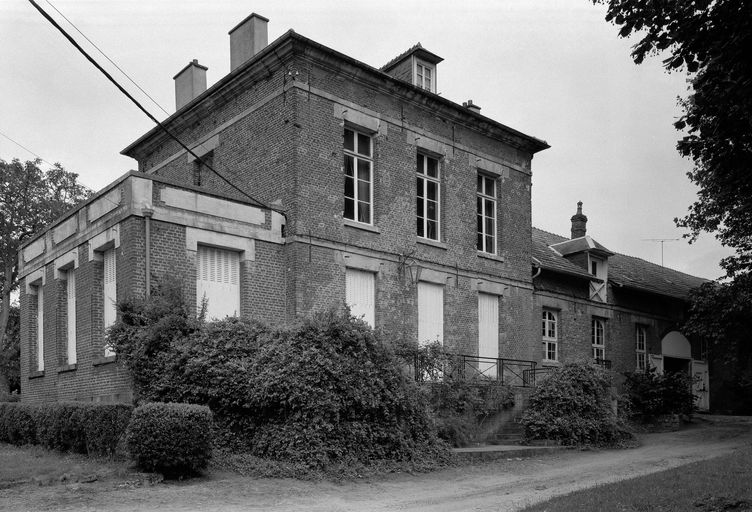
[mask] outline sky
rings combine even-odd
[[[36,0],[40,5],[160,120],[168,117],[67,23],[65,16],[169,113],[175,112],[173,76],[194,58],[206,67],[209,87],[229,72],[229,30],[253,11],[269,19],[269,42],[290,29],[377,68],[418,42],[445,59],[437,67],[437,91],[447,99],[460,103],[472,99],[483,115],[549,143],[551,148],[535,155],[533,162],[532,214],[534,227],[567,236],[579,200],[588,219],[588,234],[612,251],[638,257],[711,280],[724,275],[717,262],[731,252],[706,233],[690,246],[673,219],[685,215],[697,192],[686,176],[692,165],[674,149],[680,135],[671,125],[681,114],[676,98],[687,95],[687,75],[665,72],[657,56],[638,66],[630,59],[630,47],[637,41],[618,38],[618,29],[604,20],[605,7],[586,0],[478,0],[460,3],[455,0],[355,2],[328,0],[287,1],[281,0],[151,0]],[[82,183],[97,190],[137,165],[119,152],[153,126],[150,120],[72,47],[27,0],[0,0],[0,159],[32,159],[35,155],[79,174]]]

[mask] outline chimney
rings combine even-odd
[[[481,107],[473,103],[471,99],[466,102],[463,102],[463,107],[465,107],[473,112],[477,114],[479,114],[481,110]]]
[[[196,59],[195,59],[173,77],[175,81],[176,110],[178,110],[204,92],[207,87],[206,75],[207,67],[200,65]]]
[[[583,203],[581,201],[577,203],[577,213],[571,217],[571,238],[573,239],[582,237],[586,235],[586,224],[588,219],[582,212],[582,207]]]
[[[233,71],[268,45],[268,34],[267,29],[268,19],[255,13],[253,13],[237,25],[229,32],[230,37],[231,71]]]

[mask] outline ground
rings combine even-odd
[[[228,473],[214,472],[205,477],[184,482],[150,483],[146,477],[101,461],[89,461],[74,457],[60,458],[55,468],[40,468],[32,462],[37,456],[41,462],[50,457],[33,449],[18,449],[5,445],[0,446],[0,466],[7,468],[10,461],[31,460],[16,472],[16,477],[0,479],[0,509],[7,511],[36,510],[102,510],[117,511],[156,510],[167,512],[191,510],[338,511],[448,511],[452,510],[511,511],[575,490],[655,472],[733,452],[752,443],[752,420],[713,417],[701,419],[680,432],[642,435],[639,448],[619,450],[569,450],[528,458],[508,458],[421,475],[398,474],[366,481],[340,483],[299,481],[290,479],[251,479]],[[66,476],[73,480],[97,475],[95,482],[71,483]]]

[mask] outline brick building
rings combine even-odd
[[[505,371],[498,359],[517,360],[531,368],[542,361],[540,320],[551,323],[550,312],[562,337],[556,346],[556,361],[588,356],[579,344],[591,334],[563,312],[583,307],[611,320],[625,311],[642,311],[652,339],[676,317],[651,310],[625,281],[613,295],[625,303],[612,304],[605,295],[592,297],[591,288],[615,290],[617,261],[621,258],[600,247],[583,252],[610,264],[611,279],[589,274],[582,265],[583,251],[541,256],[542,247],[565,241],[531,228],[531,160],[547,143],[485,117],[471,100],[461,106],[436,94],[437,69],[442,59],[418,44],[378,70],[291,31],[267,45],[267,20],[254,13],[230,31],[231,72],[207,90],[206,69],[194,60],[175,76],[177,111],[162,124],[191,151],[156,127],[122,151],[138,161],[138,170],[127,174],[23,246],[20,252],[22,328],[22,387],[25,400],[127,400],[131,391],[121,369],[104,344],[104,330],[114,319],[113,299],[143,294],[166,273],[177,273],[186,280],[186,294],[208,300],[210,317],[236,314],[277,324],[347,303],[354,313],[391,336],[420,341],[440,340],[448,350],[484,360],[473,363],[482,371]],[[622,343],[615,320],[607,322],[606,358],[613,354],[618,370],[635,367],[635,337]],[[663,309],[665,296],[657,294],[650,304]]]

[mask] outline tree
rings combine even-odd
[[[699,188],[698,197],[686,216],[675,220],[678,226],[689,229],[689,238],[694,241],[701,232],[714,232],[723,245],[733,248],[736,253],[721,262],[729,278],[752,271],[752,139],[752,59],[748,53],[752,43],[752,7],[743,0],[705,0],[681,1],[649,0],[593,0],[594,3],[608,5],[606,20],[620,26],[619,35],[624,38],[637,33],[641,38],[633,47],[632,58],[638,65],[647,56],[661,53],[667,57],[663,61],[666,70],[684,69],[691,75],[690,95],[679,101],[684,114],[673,125],[684,134],[676,146],[680,154],[693,160],[695,166],[687,175]]]
[[[19,362],[20,352],[20,318],[18,305],[12,305],[10,309],[9,318],[3,345],[0,346],[0,379],[4,378],[7,382],[7,388],[0,389],[0,400],[2,400],[4,392],[20,392],[20,366]]]
[[[0,347],[5,347],[5,340],[11,309],[11,293],[18,287],[18,250],[21,244],[73,206],[91,196],[91,191],[76,181],[79,175],[66,171],[59,163],[44,172],[40,167],[40,160],[22,162],[17,159],[7,162],[0,158]],[[4,374],[0,373],[0,394],[8,392],[8,381]]]

